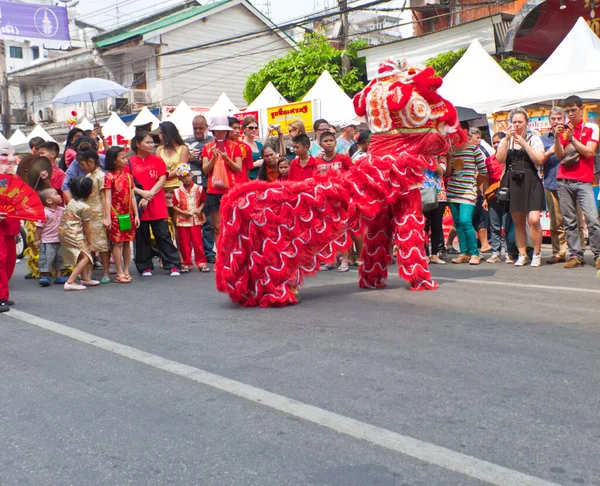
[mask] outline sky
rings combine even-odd
[[[74,8],[78,18],[93,25],[99,25],[107,29],[115,28],[139,19],[158,11],[163,10],[182,3],[182,0],[80,0]],[[338,0],[271,0],[271,19],[277,23],[296,18],[309,15],[319,10],[336,6]],[[27,3],[64,4],[59,0],[20,0]],[[401,5],[404,0],[394,0],[389,4],[382,4],[385,7]],[[259,8],[265,4],[267,0],[249,0]],[[200,0],[202,4],[211,3],[211,0]],[[354,0],[349,0],[351,4]]]

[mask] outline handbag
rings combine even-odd
[[[422,207],[423,213],[431,211],[435,209],[439,206],[437,188],[434,186],[430,186],[428,187],[422,187],[420,188]]]
[[[139,183],[139,182],[133,175],[132,165],[129,159],[128,160],[128,164],[131,176],[133,179],[134,186],[139,190],[144,190],[143,186]],[[140,204],[143,198],[139,195],[134,193],[135,198],[138,209],[138,215],[140,218],[145,208],[141,208]]]
[[[229,189],[229,184],[227,172],[225,166],[225,162],[223,157],[219,156],[214,164],[212,176],[212,184],[214,188],[219,189]]]
[[[560,163],[564,168],[569,168],[580,162],[580,155],[578,151],[574,147],[570,146],[569,150],[566,150],[563,158],[561,159]]]
[[[116,216],[119,226],[120,231],[127,231],[132,229],[131,218],[131,194],[128,199],[129,199],[129,209],[128,213],[118,214],[113,206],[111,205],[112,210]],[[130,180],[128,174],[128,186],[131,187]]]

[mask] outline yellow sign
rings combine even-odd
[[[313,115],[312,101],[308,101],[306,102],[300,102],[269,108],[267,108],[267,121],[268,125],[279,125],[281,128],[284,134],[288,132],[289,124],[295,121],[302,121],[308,132],[312,131]]]

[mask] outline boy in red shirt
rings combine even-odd
[[[320,140],[320,144],[324,150],[324,154],[318,158],[315,170],[320,174],[323,175],[332,170],[339,172],[344,172],[350,169],[353,165],[352,160],[349,156],[339,153],[336,150],[337,143],[335,135],[330,132],[321,133]]]
[[[252,149],[244,142],[239,140],[241,131],[241,125],[239,120],[234,117],[228,117],[229,127],[233,130],[229,133],[228,140],[229,140],[235,143],[239,146],[242,158],[242,169],[240,173],[235,175],[235,183],[237,184],[250,181],[248,175],[250,170],[254,169],[254,163],[252,153]]]
[[[194,183],[191,168],[188,164],[181,164],[174,170],[182,185],[174,191],[173,206],[180,253],[182,260],[181,273],[188,273],[192,267],[192,246],[194,252],[195,262],[200,272],[210,272],[204,252],[202,234],[202,226],[205,221],[203,210],[206,199],[203,187]]]
[[[320,144],[324,150],[324,154],[316,160],[315,172],[321,175],[325,175],[330,171],[343,172],[348,171],[353,165],[352,159],[348,156],[337,152],[337,141],[335,135],[330,132],[326,132],[320,135]],[[345,251],[342,255],[341,263],[337,271],[344,273],[349,271],[349,253]],[[321,264],[321,270],[331,270],[334,266],[327,264]]]
[[[292,181],[304,181],[313,177],[317,161],[316,158],[309,154],[309,151],[311,144],[309,137],[305,134],[300,134],[293,138],[293,149],[297,157],[292,160],[289,167],[287,180]]]

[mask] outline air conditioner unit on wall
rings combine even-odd
[[[53,122],[53,112],[52,108],[48,107],[45,107],[43,111],[43,120]]]
[[[129,94],[130,96],[130,104],[151,104],[152,100],[151,91],[149,90],[131,90]]]

